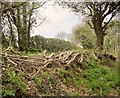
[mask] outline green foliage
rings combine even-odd
[[[94,59],[90,59],[88,62],[88,68],[91,69],[89,68],[94,68],[99,67],[99,62],[98,61],[100,60],[95,61]]]
[[[22,79],[22,72],[16,73],[14,72],[16,71],[8,70],[7,75],[7,79],[6,80],[11,83],[15,83],[15,85],[19,87],[23,92],[26,90],[26,86],[24,82],[20,79]]]
[[[5,87],[3,90],[2,88],[3,96],[15,96],[16,91],[15,90],[15,89],[9,87]]]
[[[64,77],[64,74],[69,74],[69,71],[68,71],[63,68],[61,68],[57,70],[59,75],[61,78]]]
[[[42,52],[43,50],[47,50],[49,52],[57,52],[67,50],[78,49],[80,48],[75,45],[69,42],[63,40],[51,38],[45,38],[41,36],[35,36],[31,38],[31,47],[29,51],[38,52]]]
[[[31,46],[30,51],[36,52],[40,51],[38,52],[45,50],[46,48],[47,39],[42,36],[38,35],[31,37],[31,41],[30,48]]]
[[[46,78],[49,79],[50,77],[49,73],[47,72],[42,72],[41,75],[42,78]]]
[[[104,66],[100,66],[97,61],[92,60],[91,61],[90,60],[88,64],[88,68],[85,72],[86,78],[87,79],[86,82],[87,85],[91,93],[91,94],[102,95],[107,95],[110,91],[110,90],[114,88],[115,89],[119,88],[118,87],[119,82],[118,80],[118,76],[117,72],[112,70],[112,69],[109,68]]]
[[[81,75],[79,75],[81,74],[76,72],[72,77],[73,86],[78,87],[79,87],[79,86],[84,84],[84,81]]]
[[[69,81],[71,81],[73,86],[75,87],[79,87],[79,86],[84,84],[84,81],[81,75],[80,74],[80,73],[67,70],[61,69],[59,70],[59,74],[63,81],[64,84],[65,82],[65,84]]]
[[[6,75],[5,86],[4,84],[3,95],[6,96],[14,96],[16,92],[17,89],[18,91],[18,89],[22,92],[20,93],[24,93],[27,89],[27,86],[23,80],[22,82],[22,76],[23,76],[22,72],[20,72],[16,73],[16,72],[10,69],[8,71],[7,69]]]
[[[29,55],[27,56],[32,56],[41,55],[41,52],[35,51],[29,50],[31,51],[22,51],[21,54],[26,56]]]
[[[35,83],[37,86],[41,85],[42,79],[39,77],[35,77],[37,76],[33,77],[32,79]]]
[[[47,43],[48,47],[47,48],[48,51],[52,52],[56,52],[66,50],[73,50],[71,49],[75,50],[73,49],[79,49],[77,46],[69,42],[63,40],[51,38],[46,39],[48,40]]]
[[[78,42],[82,44],[83,48],[87,49],[91,49],[95,47],[95,34],[94,33],[88,25],[88,23],[87,25],[86,23],[82,26],[77,25],[73,30],[73,34],[75,37],[76,42]]]
[[[50,74],[47,72],[41,71],[40,76],[36,76],[32,77],[32,79],[36,85],[36,86],[40,86],[43,80],[46,79],[50,79]]]
[[[117,49],[118,43],[118,31],[117,30],[120,25],[120,22],[117,20],[113,20],[109,23],[108,27],[109,27],[106,32],[107,34],[105,37],[104,44],[105,42],[105,49],[110,52]]]

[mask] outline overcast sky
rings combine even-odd
[[[52,6],[50,3],[49,5],[45,5],[47,6],[43,9],[40,9],[39,11],[40,15],[43,15],[41,16],[46,17],[46,21],[43,24],[38,27],[34,29],[34,33],[31,34],[34,35],[39,35],[43,36],[47,38],[54,38],[57,33],[62,32],[71,33],[72,31],[72,29],[75,25],[80,23],[81,22],[80,17],[79,17],[72,12],[68,9],[63,8],[58,6]]]

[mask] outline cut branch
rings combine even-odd
[[[14,65],[17,66],[17,63],[13,62],[11,59],[7,58],[8,61]]]

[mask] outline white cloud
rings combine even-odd
[[[80,18],[73,13],[69,11],[71,10],[63,8],[58,6],[57,7],[55,6],[56,7],[52,6],[47,6],[46,9],[43,9],[39,10],[40,14],[42,14],[42,16],[46,16],[47,20],[40,26],[34,29],[34,33],[31,35],[41,35],[45,37],[54,37],[57,33],[62,32],[71,33],[73,26],[74,26],[79,23],[80,23]]]

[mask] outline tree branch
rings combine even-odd
[[[42,21],[43,22],[41,22],[36,26],[34,27],[37,27],[41,25],[46,19],[46,17],[42,19],[41,17]]]
[[[104,9],[102,10],[102,14],[104,14],[107,9],[109,5],[108,1],[107,3],[106,1]]]
[[[43,3],[36,7],[34,7],[30,10],[34,10],[37,9],[41,7],[49,1],[51,0],[47,0],[43,2]],[[33,2],[33,7],[35,3],[36,2]]]
[[[31,9],[29,13],[28,11],[29,16],[28,23],[28,32],[30,32],[30,30],[32,23],[30,22],[32,14],[34,10],[39,8],[43,6],[43,5],[49,1],[51,0],[47,0],[43,2],[43,3],[36,7],[34,7],[35,2],[32,3],[32,9]],[[40,26],[43,22],[39,24]]]
[[[86,4],[86,6],[89,10],[90,12],[90,16],[92,16],[93,15],[92,10],[89,5],[90,4]]]
[[[107,28],[106,27],[114,16],[115,16],[116,11],[115,10],[112,14],[112,15],[108,21],[106,22],[105,23],[102,28],[104,28],[104,32]]]
[[[103,17],[105,18],[107,16],[113,12],[116,11],[119,5],[120,2],[117,3],[116,5],[115,2],[112,2],[112,3],[108,4],[109,5],[109,10],[106,13],[104,12],[105,14],[103,14]],[[106,6],[108,7],[107,5]],[[107,11],[107,8],[106,8]],[[113,3],[114,3],[114,4]]]
[[[91,23],[90,25],[89,19],[87,22],[91,29],[95,29],[94,28],[92,25]]]

